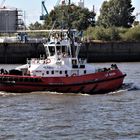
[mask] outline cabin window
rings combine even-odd
[[[85,65],[80,65],[80,68],[85,68]]]
[[[66,48],[67,50],[66,46],[62,46],[62,53],[67,52],[67,51]]]
[[[65,74],[68,74],[68,72],[69,71],[65,70]]]
[[[61,51],[61,46],[56,46],[56,50],[59,51]]]
[[[86,70],[84,70],[84,74],[86,74]]]
[[[54,74],[54,71],[50,72],[53,74]]]
[[[77,65],[77,61],[76,60],[72,60],[72,64],[75,65]]]
[[[72,62],[72,68],[78,68],[77,61],[77,59],[73,59]]]
[[[62,74],[62,71],[60,71],[60,74]]]
[[[49,71],[46,71],[46,74],[49,74]]]
[[[60,52],[61,54],[61,46],[56,46],[57,54],[59,55]]]
[[[62,53],[66,55],[64,56],[69,56],[70,54],[70,49],[66,46],[62,46]]]
[[[50,56],[54,56],[55,54],[55,47],[53,46],[49,46],[49,48]]]

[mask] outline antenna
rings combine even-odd
[[[4,4],[6,0],[3,0],[0,5],[0,8],[3,7]]]

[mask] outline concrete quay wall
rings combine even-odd
[[[0,43],[0,63],[3,64],[19,64],[26,63],[28,57],[29,58],[39,58],[41,54],[42,55],[45,54],[45,50],[42,44],[36,43]]]
[[[84,43],[80,52],[80,56],[82,57],[86,57],[89,63],[90,62],[131,62],[140,61],[140,42],[87,42],[89,43]]]
[[[82,57],[87,58],[88,62],[131,62],[140,61],[140,42],[85,42],[87,43],[83,43],[83,44],[80,51],[80,57]],[[26,63],[27,58],[39,58],[41,54],[42,55],[45,55],[45,50],[43,44],[39,43],[0,43],[0,63],[3,64],[19,64]]]

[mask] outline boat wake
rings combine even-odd
[[[140,85],[136,83],[124,83],[121,89],[123,89],[129,91],[140,90]]]
[[[113,92],[107,93],[109,94],[113,94],[120,93],[128,91],[135,91],[140,90],[140,88],[139,84],[133,83],[124,83],[121,88]]]
[[[1,90],[0,94],[0,98],[1,96],[3,97],[12,96],[16,96],[20,94],[18,93],[12,93],[2,92]]]

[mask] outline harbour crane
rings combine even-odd
[[[40,16],[40,20],[45,20],[46,19],[48,15],[48,11],[45,5],[45,0],[43,0],[41,4],[42,10],[42,15]]]
[[[49,14],[47,9],[45,5],[45,1],[47,0],[44,0],[41,2],[42,14],[40,17],[40,20],[45,20],[47,18],[48,14]],[[54,5],[57,6],[58,6],[61,0],[57,0],[56,4]],[[65,3],[65,0],[62,0],[62,4]]]

